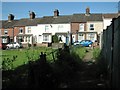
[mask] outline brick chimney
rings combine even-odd
[[[55,17],[59,16],[59,12],[58,9],[55,9],[54,12],[54,17]]]
[[[30,12],[29,10],[29,13],[30,19],[34,19],[35,17],[35,13],[34,12]]]
[[[8,16],[8,22],[12,22],[10,21],[14,20],[14,15],[10,14]]]
[[[86,15],[90,15],[90,8],[88,6],[86,9]]]

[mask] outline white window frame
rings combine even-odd
[[[84,25],[85,27],[84,23],[80,23],[79,26],[79,31],[84,31]]]
[[[8,34],[8,30],[7,29],[4,30],[4,33],[6,35]],[[7,34],[6,34],[7,33]]]
[[[45,25],[45,31],[46,33],[49,29],[49,26],[47,25]]]
[[[7,43],[7,38],[3,38],[2,41],[2,43]]]
[[[43,41],[47,42],[48,40],[49,42],[49,35],[43,35]]]
[[[90,28],[88,29],[93,30],[94,30],[94,24],[90,24]]]
[[[28,27],[27,32],[27,33],[31,33],[31,27]]]
[[[23,28],[19,28],[19,34],[23,34]],[[22,33],[21,31],[22,29]]]
[[[88,34],[90,40],[94,40],[95,36],[95,34],[93,33],[89,33],[91,34]]]

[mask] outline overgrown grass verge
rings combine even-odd
[[[80,59],[83,59],[86,53],[86,49],[87,50],[85,47],[77,46],[78,47],[73,47],[71,51],[72,54],[78,55]],[[74,57],[74,56],[73,55],[73,57]]]
[[[100,52],[101,52],[100,48],[96,48],[94,49],[93,50],[93,59],[98,60],[99,56],[100,56]]]

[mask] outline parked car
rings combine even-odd
[[[8,49],[9,48],[21,48],[22,47],[22,43],[21,43],[14,42],[10,43],[6,45]]]
[[[90,40],[82,40],[80,43],[81,46],[83,46],[87,47],[92,46],[93,42]]]
[[[80,45],[80,42],[79,41],[75,41],[74,44],[75,45]]]
[[[7,47],[7,45],[6,47],[7,43],[0,43],[0,49],[6,49]]]

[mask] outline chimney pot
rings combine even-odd
[[[90,13],[90,8],[88,6],[86,9],[86,15],[89,15]]]
[[[10,14],[8,16],[8,20],[10,23],[13,19],[14,21],[14,15]]]
[[[59,16],[59,12],[58,9],[55,9],[54,13],[54,17],[55,17]]]
[[[35,13],[33,12],[29,12],[30,19],[34,19],[35,17]]]

